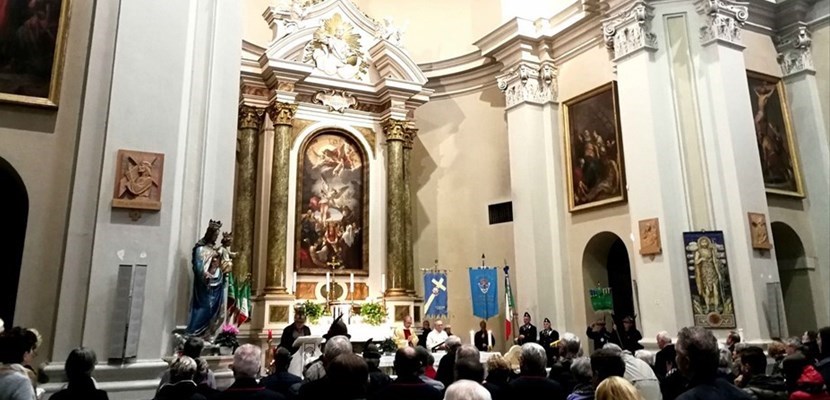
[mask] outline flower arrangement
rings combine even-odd
[[[382,324],[386,320],[387,316],[387,312],[386,308],[383,304],[374,302],[368,302],[361,306],[359,314],[367,324],[375,326]]]
[[[221,332],[217,335],[214,341],[215,344],[221,347],[228,347],[234,350],[239,347],[239,343],[237,339],[239,332],[238,328],[233,325],[229,324],[224,324],[221,328]]]
[[[315,324],[324,313],[323,307],[319,304],[315,303],[310,300],[308,300],[300,305],[299,309],[306,317],[310,323]]]

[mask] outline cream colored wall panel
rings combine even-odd
[[[747,30],[743,30],[743,42],[746,47],[744,51],[744,59],[746,67],[749,70],[779,77],[783,74],[777,60],[777,52],[771,37],[766,35]]]
[[[8,161],[17,171],[26,185],[29,199],[29,213],[14,324],[35,328],[46,335],[38,362],[46,360],[51,352],[52,341],[48,334],[53,332],[64,242],[69,195],[75,157],[75,145],[78,134],[78,120],[80,114],[88,49],[87,44],[91,28],[92,2],[73,2],[62,79],[60,106],[56,111],[0,104],[0,156]]]
[[[812,33],[812,48],[813,60],[816,71],[816,77],[824,120],[827,124],[826,133],[830,141],[830,22],[826,22],[815,28]]]
[[[505,97],[494,87],[482,92],[447,98],[427,103],[416,111],[417,126],[420,130],[412,154],[412,176],[414,227],[414,255],[417,292],[423,294],[421,268],[431,268],[436,258],[441,268],[448,269],[450,317],[444,322],[452,325],[453,331],[465,340],[470,329],[477,329],[479,320],[472,315],[467,267],[479,265],[481,254],[485,253],[488,265],[502,265],[506,259],[515,274],[512,223],[489,225],[487,205],[511,200],[506,127],[503,110]],[[490,319],[490,327],[496,336],[498,349],[502,349],[504,332],[501,327],[503,315]],[[504,285],[499,281],[499,309],[503,312]]]

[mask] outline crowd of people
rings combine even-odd
[[[246,343],[235,350],[232,363],[233,383],[225,390],[217,390],[215,377],[202,353],[205,343],[199,338],[190,338],[162,376],[154,400],[202,400],[224,399],[301,400],[331,399],[352,400],[499,400],[533,398],[568,400],[657,400],[665,399],[704,400],[830,400],[826,382],[830,381],[830,326],[801,336],[772,341],[766,352],[761,347],[743,342],[736,331],[721,345],[710,330],[698,327],[682,328],[674,339],[666,332],[659,332],[656,338],[659,350],[656,354],[641,348],[632,319],[626,321],[616,340],[604,336],[601,324],[595,323],[587,329],[595,348],[590,354],[577,335],[567,332],[554,334],[547,319],[541,336],[531,338],[529,314],[525,320],[516,344],[504,355],[489,352],[484,358],[481,353],[490,350],[491,339],[486,338],[486,343],[464,344],[458,336],[447,335],[439,321],[419,339],[409,316],[392,336],[398,348],[393,361],[393,375],[386,374],[380,366],[381,352],[376,344],[369,342],[357,354],[344,323],[338,319],[329,329],[319,358],[306,363],[301,374],[290,373],[289,368],[298,350],[286,339],[266,358],[258,346]],[[37,384],[46,378],[31,365],[42,339],[35,330],[15,327],[0,332],[0,400],[32,400],[39,396]],[[98,360],[91,349],[80,347],[70,353],[65,364],[67,383],[51,399],[108,399],[107,393],[99,389],[92,375]],[[305,334],[304,321],[301,317],[286,329],[294,339]],[[434,348],[445,349],[435,369]],[[436,330],[444,341],[425,347],[423,342],[434,343]],[[482,323],[480,332],[490,333]],[[273,360],[265,367],[263,359]]]

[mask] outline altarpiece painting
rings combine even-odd
[[[1,0],[0,5],[0,101],[22,104],[53,107],[57,105],[61,82],[61,75],[70,4],[70,0]]]
[[[803,192],[797,157],[795,148],[794,135],[787,106],[787,101],[783,82],[778,78],[749,71],[747,75],[757,143],[764,183],[767,192],[799,197],[803,197]]]
[[[612,82],[563,103],[563,108],[566,134],[565,141],[567,165],[569,211],[577,211],[604,205],[625,201],[624,170],[616,88],[616,83]]]
[[[300,153],[297,182],[297,208],[295,254],[295,269],[302,274],[323,274],[329,271],[343,270],[360,275],[368,275],[368,243],[367,239],[368,197],[368,167],[363,149],[351,135],[337,131],[326,131],[313,136],[304,143]]]
[[[686,269],[688,274],[695,326],[710,328],[727,329],[736,327],[735,313],[723,233],[719,231],[709,231],[707,232],[687,232],[683,233],[686,261]]]

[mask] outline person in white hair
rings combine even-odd
[[[644,361],[635,357],[628,351],[624,351],[618,345],[611,343],[603,345],[603,349],[610,349],[618,353],[625,364],[625,371],[624,378],[633,384],[641,394],[644,400],[662,400],[662,394],[658,379],[650,365]]]
[[[444,400],[492,400],[491,396],[488,390],[478,383],[471,380],[462,379],[455,382],[448,387],[445,393]]]

